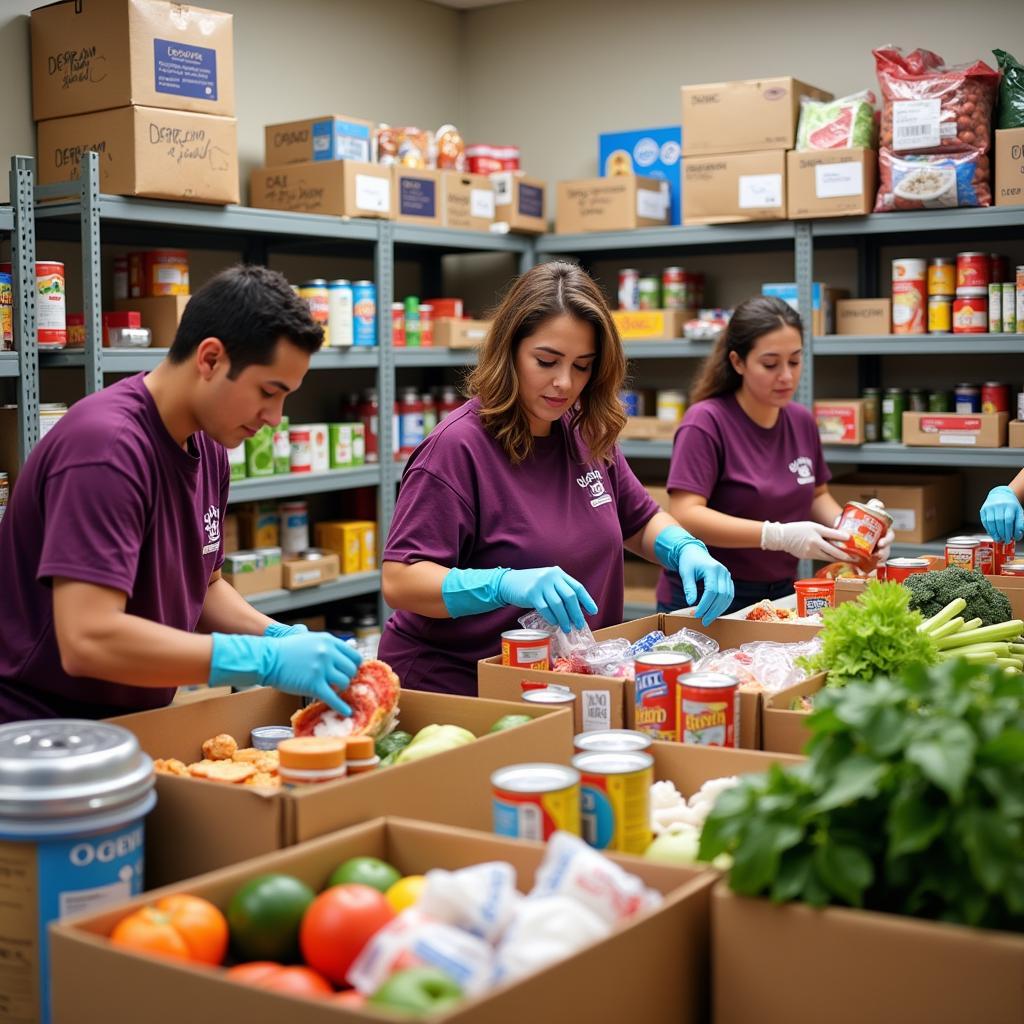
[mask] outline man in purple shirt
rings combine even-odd
[[[0,530],[0,556],[5,582],[0,634],[0,722],[49,717],[97,718],[167,705],[179,684],[271,685],[290,693],[319,697],[344,714],[349,710],[336,691],[345,688],[360,659],[354,650],[331,636],[283,626],[254,610],[220,574],[230,471],[223,446],[234,447],[266,424],[278,424],[285,396],[299,387],[323,334],[283,277],[262,267],[238,266],[218,274],[190,300],[167,358],[152,373],[127,378],[78,402],[32,451],[17,481]]]

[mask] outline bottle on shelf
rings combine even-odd
[[[379,463],[378,437],[379,403],[376,388],[370,388],[365,391],[362,399],[358,407],[358,419],[364,425],[365,453],[365,462],[370,465]]]

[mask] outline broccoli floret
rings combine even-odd
[[[927,620],[956,598],[963,598],[968,604],[962,615],[965,620],[980,618],[984,626],[1005,622],[1013,618],[1011,606],[1007,596],[999,591],[978,571],[968,571],[956,566],[949,566],[942,570],[912,575],[903,584],[911,591],[910,608],[920,611]]]

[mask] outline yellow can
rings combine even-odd
[[[546,841],[556,830],[580,835],[580,773],[574,769],[564,765],[545,763],[526,763],[507,766],[496,771],[491,775],[493,820],[495,834],[516,838]]]
[[[928,300],[928,333],[950,333],[952,329],[953,296],[931,296]]]
[[[588,844],[598,849],[607,849],[625,853],[642,854],[651,842],[650,815],[650,792],[653,780],[653,756],[644,752],[616,752],[595,751],[574,755],[571,764],[579,771],[581,779],[581,815],[582,835]]]

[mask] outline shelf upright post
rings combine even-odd
[[[39,408],[40,402],[38,349],[36,327],[35,227],[34,220],[34,158],[15,155],[11,160],[10,193],[14,222],[11,257],[14,312],[13,323],[14,342],[19,358],[18,403],[18,462],[22,465],[39,437]]]
[[[519,256],[519,275],[524,274],[535,266],[537,262],[536,246],[536,242],[534,238],[530,238],[527,247]]]
[[[803,334],[804,352],[801,378],[795,399],[808,408],[813,408],[814,391],[813,320],[813,238],[811,219],[794,222],[795,242],[795,272],[799,307],[803,320]],[[797,565],[800,578],[812,576],[813,566],[809,559],[801,559]]]
[[[88,152],[83,158],[80,171],[80,203],[83,307],[86,331],[85,350],[85,390],[87,395],[103,388],[102,353],[102,314],[100,230],[99,155],[95,152]]]
[[[378,490],[378,550],[382,551],[394,512],[398,479],[397,466],[394,458],[393,417],[396,393],[396,365],[395,352],[392,342],[392,324],[391,309],[394,291],[394,223],[387,220],[380,220],[374,262],[377,297],[378,359],[377,382],[378,404],[377,443],[380,479]],[[389,613],[381,593],[378,603],[379,620],[382,624]]]

